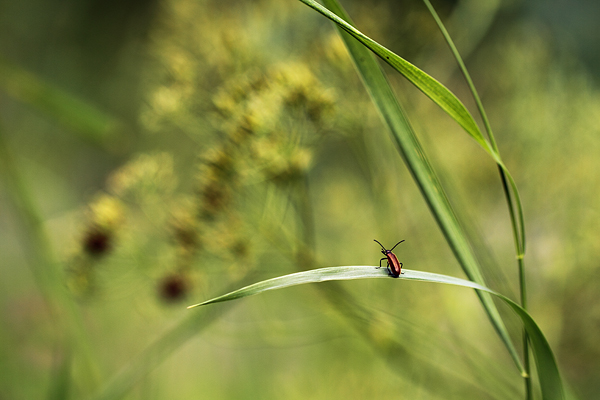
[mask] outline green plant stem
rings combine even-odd
[[[62,284],[61,279],[57,271],[57,265],[52,261],[54,258],[49,241],[43,227],[43,221],[37,210],[26,186],[21,178],[14,159],[5,142],[3,132],[0,130],[0,171],[5,186],[24,228],[24,244],[27,249],[25,253],[29,259],[28,264],[37,285],[49,306],[54,318],[58,316],[58,299],[64,299],[65,295],[60,288]]]
[[[83,362],[84,376],[86,381],[82,383],[91,389],[98,383],[99,373],[93,360],[92,352],[80,313],[65,287],[61,264],[57,261],[44,226],[44,222],[19,172],[15,162],[4,138],[4,134],[0,125],[0,175],[24,228],[22,239],[31,272],[40,291],[46,300],[52,320],[59,336],[65,332],[67,337],[63,339],[62,348],[69,353],[73,354],[77,353]],[[74,347],[78,352],[72,351]]]
[[[303,238],[301,248],[298,253],[298,266],[300,270],[306,270],[314,267],[312,260],[316,250],[314,215],[313,209],[310,197],[309,182],[308,176],[304,174],[298,186],[298,210],[300,222],[299,224],[301,231],[299,237]]]
[[[120,124],[117,120],[86,101],[73,95],[66,91],[49,83],[32,73],[18,66],[14,65],[0,57],[0,88],[10,96],[36,109],[58,123],[67,128],[74,134],[95,144],[105,145],[116,137],[117,130]]]
[[[509,211],[514,241],[519,274],[520,298],[521,305],[526,311],[527,307],[526,282],[524,263],[525,238],[523,225],[519,230],[519,222],[513,204],[513,200],[505,172],[499,164],[498,169],[500,176]],[[488,118],[477,90],[475,86],[460,54],[446,28],[429,0],[423,0],[438,26],[452,53],[458,64],[471,92],[481,117],[491,145],[495,152],[499,153],[493,132]],[[523,333],[523,353],[525,373],[524,380],[526,395],[526,399],[532,399],[532,391],[530,373],[528,339],[526,330],[524,328]],[[520,223],[523,224],[522,218]]]
[[[188,315],[174,327],[161,336],[138,355],[132,358],[130,362],[118,373],[113,376],[91,399],[96,400],[115,400],[123,398],[138,382],[152,371],[169,356],[188,341],[221,317],[227,311],[231,310],[235,306],[234,303],[200,313],[192,313]],[[253,277],[252,273],[247,275],[227,287],[236,288]]]

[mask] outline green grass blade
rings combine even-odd
[[[130,359],[126,365],[100,388],[89,400],[113,400],[122,399],[142,378],[146,376],[175,351],[179,349],[188,341],[223,316],[224,310],[216,310],[204,314],[188,315],[153,342],[143,351]],[[228,287],[231,288],[239,286],[243,281],[247,281],[248,276],[244,276]]]
[[[71,397],[70,395],[72,383],[71,372],[71,362],[72,362],[70,353],[67,353],[61,361],[56,371],[51,375],[50,385],[47,400],[67,400]]]
[[[410,125],[407,120],[386,78],[373,55],[360,43],[338,25],[338,29],[349,51],[361,78],[383,120],[390,129],[399,151],[420,189],[429,207],[452,250],[468,278],[473,281],[485,284],[477,261],[463,231],[439,181]],[[491,297],[483,292],[477,292],[489,318],[519,370],[523,375],[524,369],[517,351],[509,336],[504,324]],[[325,4],[349,22],[349,18],[337,2],[333,0],[325,0]]]
[[[53,248],[41,214],[30,189],[24,179],[18,163],[5,139],[6,135],[0,122],[0,181],[4,187],[15,209],[15,216],[23,228],[20,239],[25,249],[25,259],[37,286],[44,298],[49,310],[50,315],[56,329],[60,329],[65,335],[65,342],[76,347],[77,358],[80,363],[79,376],[87,381],[86,384],[94,385],[98,377],[93,348],[90,345],[81,313],[64,283],[64,268],[58,260]]]
[[[46,82],[37,76],[7,62],[0,58],[0,89],[12,97],[35,108],[69,129],[83,138],[98,144],[105,144],[107,140],[113,139],[117,131],[119,124],[117,120],[79,97],[75,96],[60,88]]]
[[[342,29],[365,46],[400,73],[446,112],[450,116],[474,139],[478,142],[481,146],[496,162],[501,163],[498,153],[493,149],[484,137],[471,114],[457,97],[441,83],[420,69],[362,33],[342,18],[313,0],[299,0],[336,23]],[[331,1],[323,1],[327,6],[338,14],[339,4],[335,7]]]
[[[518,240],[517,257],[522,258],[524,254],[525,244],[525,236],[522,207],[516,185],[507,168],[503,163],[495,145],[490,143],[486,140],[471,114],[457,97],[440,82],[409,62],[378,43],[354,28],[350,23],[313,0],[299,0],[336,23],[340,29],[344,30],[400,73],[439,106],[463,128],[494,160],[506,174],[511,188],[515,197],[515,203],[517,210],[518,232],[519,236]],[[330,0],[325,0],[324,3],[338,14],[343,15],[337,11],[342,9],[337,3]]]
[[[440,18],[429,0],[423,0],[439,28],[451,51],[460,69],[471,92],[476,105],[489,138],[490,144],[494,151],[498,154],[498,158],[500,158],[492,128],[478,93],[464,62],[453,41]],[[513,232],[515,236],[517,257],[522,259],[525,249],[525,237],[524,222],[521,202],[515,182],[509,172],[503,164],[499,163],[501,174],[505,174],[509,181],[512,192],[515,198],[516,210],[516,214],[512,205],[511,192],[506,191],[506,195],[513,227]]]
[[[313,0],[299,0],[336,23],[338,27],[353,37],[378,56],[407,79],[439,106],[463,128],[492,158],[506,174],[515,197],[515,203],[517,210],[518,232],[519,236],[518,240],[517,257],[522,259],[525,247],[525,237],[523,213],[516,184],[503,162],[495,146],[491,144],[486,140],[471,114],[457,97],[441,83],[417,67],[365,35],[352,26],[349,22],[339,16],[341,8],[337,3],[330,0],[324,0],[329,10]]]
[[[237,299],[260,293],[264,291],[278,289],[308,283],[321,282],[333,280],[345,280],[360,279],[378,277],[386,277],[388,273],[386,269],[376,269],[372,267],[367,268],[347,267],[330,267],[326,268],[316,269],[291,274],[259,282],[231,292],[213,299],[187,307],[189,309],[204,305]]]
[[[517,230],[518,234],[517,243],[517,258],[523,258],[525,248],[525,236],[523,212],[517,187],[509,171],[503,163],[495,145],[491,144],[486,140],[471,114],[457,97],[441,83],[417,67],[357,30],[350,23],[339,17],[341,8],[337,3],[330,0],[323,1],[329,8],[329,10],[313,0],[299,0],[336,23],[339,27],[357,40],[400,73],[446,112],[451,117],[486,151],[505,173],[508,179],[510,187],[515,197]],[[329,11],[333,9],[336,13]]]
[[[470,288],[496,296],[507,304],[521,319],[525,328],[529,335],[538,371],[543,400],[561,400],[565,398],[561,379],[553,352],[541,330],[530,315],[519,305],[505,296],[474,282],[450,276],[419,271],[403,269],[403,274],[399,276],[398,281],[410,280],[441,283]],[[303,284],[339,280],[347,280],[373,278],[385,278],[392,279],[386,269],[372,266],[344,266],[340,267],[330,267],[306,271],[282,276],[259,282],[192,306],[188,308],[228,301],[254,295],[267,291]]]

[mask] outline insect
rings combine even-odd
[[[381,243],[376,240],[373,241],[377,242],[382,248],[381,253],[386,256],[380,260],[380,265],[378,268],[382,267],[381,263],[383,260],[387,260],[387,268],[391,276],[395,278],[399,277],[400,274],[404,274],[401,272],[403,264],[399,262],[397,256],[391,251],[398,245],[406,240],[403,240],[399,242],[388,251]]]

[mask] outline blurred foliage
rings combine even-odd
[[[184,306],[219,294],[232,283],[247,283],[307,267],[305,253],[314,245],[314,266],[375,264],[380,257],[374,237],[388,245],[406,238],[406,246],[397,254],[406,267],[457,276],[461,273],[358,80],[340,39],[327,21],[298,2],[254,1],[62,2],[29,0],[21,2],[0,1],[0,136],[9,157],[2,156],[0,182],[0,317],[4,327],[0,336],[0,398],[89,397],[104,390],[118,371],[191,313]],[[354,300],[333,308],[314,287],[296,288],[241,301],[227,313],[217,305],[213,320],[186,345],[173,340],[173,355],[133,386],[129,398],[472,398],[509,399],[521,397],[521,380],[472,292],[415,284],[357,281],[342,284]],[[480,3],[467,0],[435,4],[464,55],[487,110],[501,151],[521,190],[528,232],[529,308],[551,342],[564,376],[580,399],[591,398],[599,391],[600,345],[595,336],[600,322],[600,236],[599,91],[593,74],[557,35],[555,28],[517,1]],[[458,211],[487,242],[477,244],[489,286],[513,297],[517,290],[517,273],[509,221],[495,167],[485,154],[420,93],[389,74]],[[417,1],[348,2],[347,7],[360,29],[444,82],[471,107],[467,92],[426,8]],[[72,310],[47,299],[66,289]],[[60,281],[37,279],[45,268],[56,268]],[[506,308],[502,310],[516,339],[520,327]],[[24,207],[19,194],[27,192],[33,207]],[[46,250],[35,237],[44,234],[51,246]],[[353,308],[367,310],[370,319],[361,319]],[[404,343],[403,352],[390,345],[394,339]],[[35,229],[35,214],[43,224]]]

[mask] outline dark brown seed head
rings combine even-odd
[[[184,298],[187,293],[188,289],[188,283],[181,274],[171,274],[162,279],[159,286],[159,294],[162,300],[169,302],[175,302],[180,300]]]
[[[93,227],[86,233],[84,237],[83,244],[85,252],[93,256],[101,256],[107,253],[111,248],[112,243],[112,239],[111,235],[107,230],[97,227]]]

